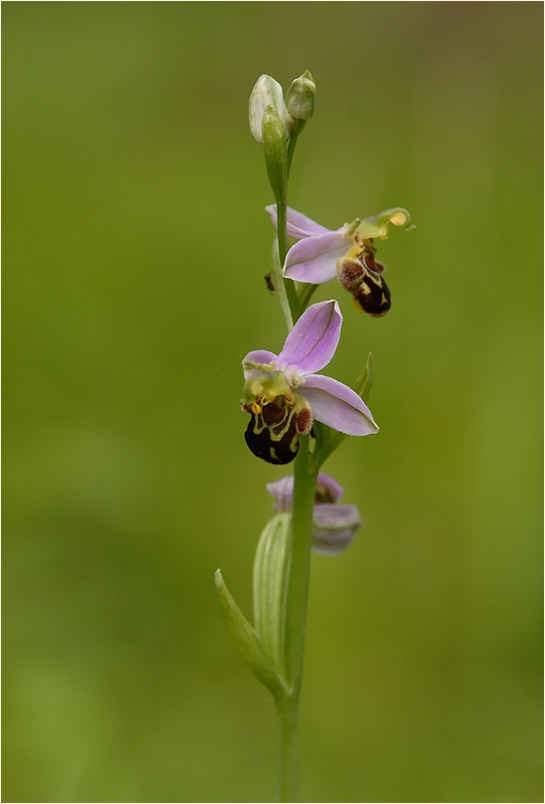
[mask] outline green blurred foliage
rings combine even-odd
[[[367,523],[350,550],[337,559],[314,556],[302,715],[302,800],[315,801],[540,801],[541,790],[541,591],[542,5],[538,3],[28,3],[3,6],[4,416],[4,801],[271,801],[275,797],[276,725],[272,703],[239,660],[227,637],[214,596],[213,571],[219,566],[241,606],[250,612],[250,575],[256,539],[271,510],[264,484],[284,473],[251,457],[243,442],[240,358],[251,348],[279,349],[284,336],[276,299],[265,290],[272,230],[262,207],[271,200],[260,149],[248,132],[245,104],[257,75],[268,71],[286,86],[305,69],[311,69],[318,87],[316,112],[298,144],[290,191],[291,204],[330,228],[390,206],[407,206],[419,227],[415,233],[392,231],[377,257],[386,262],[394,306],[378,321],[356,313],[338,285],[323,286],[316,299],[338,295],[345,315],[343,338],[330,372],[343,382],[355,379],[370,348],[377,364],[371,407],[382,429],[378,437],[348,440],[327,465]]]

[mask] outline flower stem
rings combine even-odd
[[[276,237],[273,243],[273,252],[272,256],[273,268],[273,278],[274,288],[278,295],[288,332],[293,328],[294,323],[283,276],[281,270],[282,266],[279,255],[278,239]]]
[[[310,436],[301,436],[299,452],[295,462],[294,475],[294,489],[292,519],[292,535],[290,547],[289,575],[287,584],[286,627],[286,664],[287,680],[290,692],[284,701],[278,705],[281,720],[282,750],[281,785],[282,795],[291,795],[281,801],[296,801],[297,755],[296,736],[297,732],[298,708],[302,677],[310,567],[310,559],[313,510],[318,469],[311,465],[309,446]]]
[[[280,722],[281,748],[280,778],[280,796],[282,802],[295,802],[297,797],[298,755],[297,744],[298,722],[298,709],[302,677],[310,565],[313,509],[318,468],[310,462],[310,436],[301,436],[299,440],[299,451],[295,463],[291,537],[289,551],[288,574],[286,586],[286,624],[285,641],[286,673],[289,692],[276,700]],[[287,251],[287,182],[284,192],[276,194],[277,208],[277,235],[274,264],[275,286],[278,290],[282,309],[289,330],[295,324],[305,307],[300,301],[295,284],[292,280],[284,280],[282,269]],[[288,155],[288,175],[291,165],[296,141],[301,125],[290,140]]]
[[[292,802],[296,801],[297,795],[297,784],[298,768],[297,757],[298,753],[297,740],[297,710],[290,707],[279,707],[280,739],[281,743],[280,796],[280,802]]]
[[[290,173],[294,152],[298,137],[304,127],[306,120],[295,120],[291,133],[288,147],[287,162],[287,168],[288,178]]]
[[[277,199],[277,235],[279,263],[280,263],[279,277],[284,286],[294,324],[300,315],[300,306],[294,282],[291,280],[284,280],[281,271],[285,258],[287,250],[287,236],[286,232],[287,226],[286,220],[287,210],[286,202]]]

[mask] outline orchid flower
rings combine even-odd
[[[337,276],[342,285],[353,295],[356,308],[375,316],[382,316],[390,309],[391,295],[382,275],[385,266],[375,260],[374,238],[387,239],[389,223],[407,230],[413,228],[409,212],[402,208],[389,209],[362,220],[356,219],[351,223],[346,223],[337,230],[329,230],[293,209],[287,208],[287,234],[299,240],[287,252],[283,269],[284,277],[306,283],[321,284]],[[271,218],[273,225],[277,227],[277,213],[276,204],[265,207]]]
[[[245,381],[241,408],[252,416],[245,433],[246,443],[255,455],[273,464],[285,464],[294,459],[299,449],[299,436],[310,433],[314,419],[346,434],[360,436],[376,433],[378,428],[369,409],[355,391],[334,379],[314,373],[326,367],[334,355],[340,336],[342,317],[337,301],[331,300],[312,305],[304,312],[288,335],[281,352],[277,355],[267,350],[250,351],[242,361]]]
[[[313,510],[312,549],[316,552],[328,555],[337,555],[346,549],[352,542],[356,533],[362,522],[357,506],[353,505],[337,504],[343,493],[343,489],[333,478],[326,474],[320,473],[317,479],[314,508]],[[266,485],[267,491],[276,499],[275,507],[276,512],[291,511],[293,503],[293,495],[294,479],[292,475]]]

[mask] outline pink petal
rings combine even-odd
[[[335,555],[340,553],[349,546],[362,523],[358,508],[354,505],[343,505],[323,504],[314,507],[312,537],[312,547],[313,551],[327,555]]]
[[[346,255],[350,249],[351,237],[347,237],[344,227],[336,231],[308,237],[294,244],[287,253],[283,271],[285,277],[290,279],[313,284],[320,284],[335,278],[337,274],[336,267],[338,259]]]
[[[276,500],[275,510],[280,511],[287,510],[291,510],[293,502],[293,494],[294,478],[292,474],[266,485],[266,489]],[[318,473],[317,483],[322,485],[325,489],[330,499],[335,503],[339,500],[343,493],[343,488],[331,477],[324,473]],[[315,507],[329,506],[332,503],[323,503],[319,501],[315,503]],[[319,484],[317,487],[317,496],[321,491]]]
[[[314,418],[338,431],[351,435],[362,436],[376,433],[379,429],[369,409],[357,393],[344,384],[326,376],[314,374],[305,378],[304,383],[298,390],[298,394],[307,399],[311,405]]]
[[[314,235],[327,233],[331,231],[302,214],[289,207],[287,209],[287,232],[288,236],[299,239],[308,237]],[[275,203],[264,208],[268,213],[275,228],[277,227],[277,207]]]
[[[266,485],[267,491],[275,498],[276,502],[274,507],[276,511],[287,511],[291,510],[293,501],[293,493],[294,479],[293,475],[289,475]]]
[[[324,473],[318,474],[317,483],[323,485],[328,495],[335,504],[342,496],[345,491],[332,477]],[[320,492],[319,487],[317,487],[317,498]],[[325,503],[320,503],[318,497],[317,504],[327,504]]]
[[[338,304],[334,299],[312,305],[303,313],[286,339],[284,346],[276,361],[278,368],[283,369],[291,368],[301,375],[310,374],[321,369],[329,363],[335,352],[339,340],[342,323],[342,316]]]
[[[264,350],[255,350],[248,353],[242,360],[244,376],[246,379],[258,370],[244,366],[248,362],[263,364],[268,364],[276,359],[276,355],[270,351]]]

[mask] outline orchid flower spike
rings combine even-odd
[[[346,434],[360,436],[376,433],[378,428],[369,409],[355,391],[334,379],[314,373],[325,367],[334,355],[340,336],[342,317],[337,301],[331,300],[312,305],[305,311],[287,337],[282,350],[278,355],[266,350],[250,351],[242,361],[245,383],[241,404],[243,410],[252,416],[245,432],[246,443],[255,455],[273,464],[285,464],[295,459],[299,446],[299,436],[310,433],[314,419]]]
[[[335,230],[330,230],[313,221],[295,210],[287,208],[287,234],[299,240],[288,251],[283,268],[284,276],[290,279],[313,284],[321,284],[337,276],[342,285],[353,295],[355,308],[374,316],[383,316],[391,307],[391,295],[382,275],[385,266],[375,260],[376,248],[374,244],[375,238],[387,239],[389,223],[407,230],[413,229],[409,212],[402,208],[389,209],[362,220],[357,219]],[[278,226],[276,205],[266,206],[274,227]]]
[[[315,552],[330,555],[336,555],[345,550],[351,543],[362,522],[357,506],[353,505],[337,504],[343,493],[343,489],[333,478],[326,474],[320,473],[317,479],[315,501],[313,511],[312,547]],[[276,512],[291,511],[293,503],[293,495],[294,479],[292,475],[266,485],[267,490],[276,500],[275,507]]]

